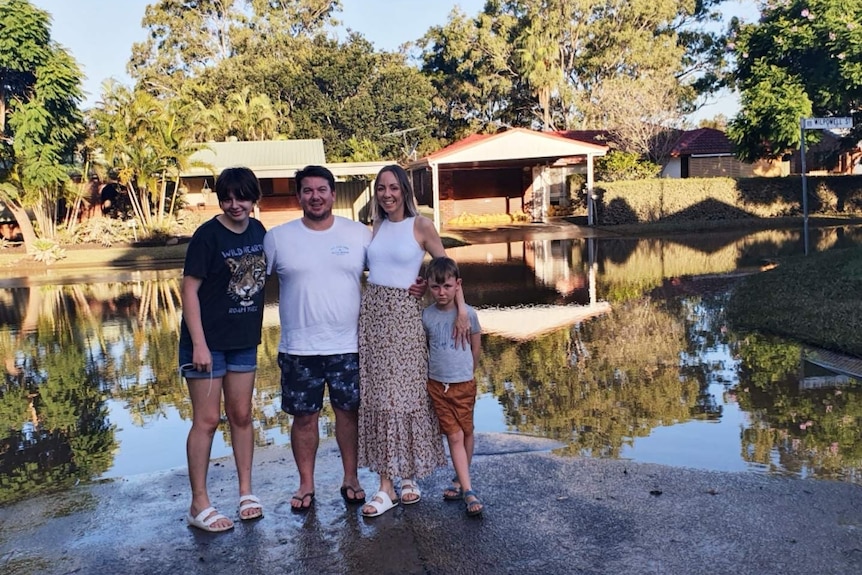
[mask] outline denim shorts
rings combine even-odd
[[[181,343],[179,349],[179,367],[181,375],[188,379],[213,378],[221,378],[228,372],[249,372],[257,370],[257,346],[242,349],[221,351],[217,350],[210,350],[212,358],[212,373],[195,371],[192,367],[193,349],[192,344],[186,345]]]
[[[330,403],[333,407],[345,411],[358,411],[360,397],[358,353],[353,353],[318,356],[303,356],[278,353],[278,363],[281,369],[282,402],[282,410],[292,415],[307,415],[319,412],[323,408],[324,388],[328,383]]]

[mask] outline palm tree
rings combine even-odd
[[[551,111],[551,102],[553,94],[564,84],[559,43],[547,29],[538,30],[536,26],[529,26],[519,38],[519,47],[516,52],[518,63],[524,77],[536,96],[542,113],[543,131],[549,131],[554,129]]]
[[[156,225],[163,226],[165,215],[173,214],[176,203],[176,198],[179,192],[181,174],[191,167],[213,167],[201,162],[191,162],[191,156],[195,153],[206,146],[195,141],[193,128],[196,122],[194,107],[176,100],[170,100],[163,116],[157,124],[158,142],[158,151],[161,157],[161,185]],[[168,178],[172,179],[174,186],[169,209],[165,211]]]
[[[225,101],[226,115],[229,119],[228,125],[232,135],[236,136],[240,141],[255,141],[271,139],[277,135],[278,117],[274,109],[272,102],[268,96],[264,94],[250,95],[250,88],[246,87],[239,93],[230,94]]]
[[[120,182],[128,187],[130,200],[136,217],[145,233],[165,227],[167,184],[169,177],[175,182],[175,196],[179,186],[180,173],[189,167],[189,160],[192,154],[204,146],[194,141],[192,128],[193,122],[184,120],[195,116],[177,100],[162,101],[143,91],[134,91],[109,81],[104,87],[103,99],[92,113],[96,128],[94,139],[108,164],[118,171]],[[171,210],[175,204],[172,197]]]

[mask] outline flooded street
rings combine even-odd
[[[565,445],[561,453],[582,457],[613,458],[703,469],[791,475],[862,483],[862,385],[803,360],[806,350],[801,344],[758,334],[739,334],[724,322],[724,309],[738,274],[768,268],[775,257],[804,252],[801,230],[784,230],[642,239],[576,239],[563,237],[472,245],[448,250],[461,266],[467,302],[479,309],[484,351],[476,377],[481,394],[476,409],[477,432],[509,432],[553,439]],[[0,467],[0,504],[84,481],[132,475],[184,466],[191,405],[177,371],[177,343],[180,314],[180,269],[148,272],[109,272],[94,277],[49,281],[6,280],[0,283],[0,344],[6,373],[0,395],[3,445]],[[288,444],[290,419],[279,407],[277,286],[270,281],[254,403],[257,444]],[[860,245],[862,233],[858,228],[813,229],[810,249],[819,251]],[[214,441],[213,458],[230,454],[226,428]],[[331,413],[327,407],[321,419],[321,437],[333,436]]]

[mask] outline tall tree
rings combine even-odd
[[[141,25],[149,31],[146,41],[133,44],[132,55],[128,68],[131,75],[143,88],[151,92],[171,96],[177,96],[184,81],[197,75],[204,69],[228,58],[234,53],[234,45],[247,19],[237,0],[161,0],[147,6]]]
[[[417,42],[422,50],[422,71],[434,86],[433,115],[437,137],[445,144],[475,132],[491,133],[503,127],[525,125],[531,123],[532,111],[518,106],[519,77],[514,64],[511,41],[517,21],[513,15],[501,12],[500,2],[488,2],[484,11],[472,19],[456,8],[451,12],[446,25],[433,27]]]
[[[741,112],[730,121],[729,136],[736,143],[739,157],[745,160],[776,158],[798,147],[800,143],[799,119],[810,116],[845,116],[858,114],[862,105],[862,0],[769,0],[760,2],[761,18],[757,23],[741,24],[737,21],[732,24],[733,37],[730,45],[736,58],[735,81],[741,95]],[[862,134],[862,127],[858,126],[846,141],[847,147],[854,146]]]
[[[402,155],[402,140],[382,137],[386,134],[412,128],[420,142],[425,142],[431,131],[428,115],[433,90],[428,80],[418,70],[408,65],[404,55],[375,52],[372,44],[358,34],[351,34],[342,42],[321,34],[310,40],[305,38],[271,37],[224,62],[201,77],[197,91],[202,100],[220,102],[250,86],[269,97],[279,116],[279,132],[299,138],[323,138],[328,160],[343,160],[355,153],[348,143],[351,138],[374,141],[383,157],[395,159]]]
[[[498,79],[502,97],[490,100],[498,107],[493,112],[498,125],[502,118],[516,119],[516,125],[528,125],[552,129],[568,127],[607,127],[609,104],[601,101],[599,90],[605,82],[628,77],[628,90],[650,86],[650,91],[663,94],[662,110],[630,110],[631,121],[649,122],[661,113],[672,111],[677,119],[690,108],[697,90],[712,90],[720,84],[720,36],[706,27],[719,17],[712,8],[722,0],[489,0],[481,14],[471,21],[454,12],[446,26],[431,29],[422,41],[424,71],[453,95],[447,100],[469,102],[472,108],[460,113],[465,117],[479,116],[488,107],[461,95],[484,94],[488,76]],[[667,82],[678,84],[678,88],[668,93]],[[692,47],[705,51],[699,55]],[[446,111],[438,108],[441,117]]]
[[[33,208],[44,237],[52,237],[58,201],[64,192],[64,184],[68,179],[66,165],[70,163],[76,145],[84,136],[82,117],[78,108],[83,96],[80,84],[81,73],[74,59],[50,38],[50,18],[47,12],[37,9],[27,0],[0,0],[0,196],[15,216],[21,229],[28,252],[32,252],[37,235],[26,209]]]
[[[331,15],[341,7],[340,0],[160,0],[146,9],[141,26],[149,30],[148,40],[133,45],[129,71],[142,88],[155,94],[176,96],[180,94],[186,81],[199,77],[203,72],[272,37],[312,37],[333,21]]]

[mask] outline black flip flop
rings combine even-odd
[[[315,493],[313,492],[309,492],[301,496],[297,495],[293,495],[292,499],[300,502],[302,506],[298,507],[291,506],[291,510],[295,513],[305,513],[310,510],[314,503]],[[307,498],[308,500],[308,505],[304,505]]]
[[[356,496],[357,492],[365,490],[363,489],[345,485],[340,488],[340,492],[342,497],[346,503],[351,504],[360,504],[365,503],[366,497],[364,496],[360,497]],[[352,490],[353,496],[348,495]]]

